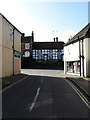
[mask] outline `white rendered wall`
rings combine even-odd
[[[2,78],[2,16],[0,14],[0,78]]]
[[[64,73],[67,73],[67,62],[70,61],[78,61],[79,59],[79,42],[75,42],[77,43],[71,44],[69,45],[64,47]],[[84,73],[85,77],[90,76],[90,38],[85,38],[83,41],[83,45],[84,59]],[[83,65],[82,61],[82,57],[81,59],[81,75],[83,73],[83,69],[82,65]],[[82,44],[80,41],[81,49],[81,56],[82,54]]]
[[[64,61],[78,61],[79,59],[79,42],[75,42],[77,43],[74,43],[64,47]]]
[[[87,38],[87,76],[90,76],[90,38]]]
[[[74,43],[64,47],[64,74],[68,73],[67,72],[67,62],[70,61],[78,61],[79,59],[79,42],[75,42],[77,43]]]
[[[87,44],[87,39],[84,39],[84,74],[86,78],[87,74],[87,46],[88,42]]]
[[[90,38],[86,38],[84,41],[84,52],[85,50],[84,57],[84,71],[85,77],[90,76]]]

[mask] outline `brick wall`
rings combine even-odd
[[[14,72],[15,74],[20,73],[21,69],[21,58],[14,57]]]
[[[25,44],[21,44],[21,58],[23,58],[23,54],[25,51]]]
[[[23,55],[26,55],[24,54],[26,50],[27,51],[31,52],[32,51],[31,47],[31,43],[29,43],[30,47],[28,51],[28,49],[25,49],[25,44],[21,44],[21,58],[23,58]]]

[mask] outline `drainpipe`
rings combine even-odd
[[[81,75],[81,49],[79,36],[78,35],[79,45],[79,52],[80,64],[80,77]]]
[[[13,29],[13,77],[14,75],[14,34],[15,26]]]
[[[82,41],[82,57],[83,69],[83,78],[84,76],[84,59],[83,48],[83,39]]]
[[[31,36],[32,34],[31,46],[31,51],[30,56],[30,60],[32,60],[33,56],[33,49],[34,37],[34,32],[32,30]]]

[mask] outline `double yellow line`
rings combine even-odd
[[[89,109],[90,109],[90,103],[87,99],[80,91],[81,90],[78,90],[76,86],[70,81],[64,78],[64,80],[68,82],[75,91],[79,96]]]

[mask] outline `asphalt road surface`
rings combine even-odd
[[[60,75],[64,71],[54,70],[22,70],[23,73],[27,73],[28,75],[28,77],[24,79],[23,80],[12,87],[10,88],[2,94],[2,112],[3,118],[88,118],[88,108],[85,104],[77,94],[74,90],[68,83],[68,82],[63,79]]]

